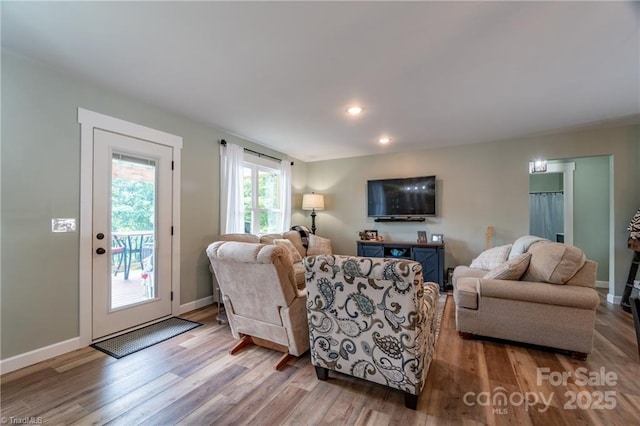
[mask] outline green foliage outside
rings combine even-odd
[[[152,182],[144,182],[127,179],[117,178],[112,179],[112,232],[147,231],[154,229],[155,186]]]
[[[260,170],[258,174],[258,201],[259,223],[259,233],[276,232],[277,213],[272,210],[277,209],[279,204],[279,197],[278,188],[279,176],[275,173],[268,173]],[[243,181],[245,217],[245,232],[254,232],[251,230],[252,218],[252,177],[246,173]]]

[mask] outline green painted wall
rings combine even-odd
[[[307,164],[308,187],[325,194],[327,209],[318,213],[319,233],[332,239],[334,251],[338,253],[356,254],[357,231],[364,229],[377,229],[386,240],[415,241],[418,230],[444,234],[446,245],[446,267],[467,264],[485,248],[485,232],[489,225],[494,226],[493,246],[511,243],[520,236],[528,234],[529,222],[529,183],[528,162],[536,158],[569,159],[596,156],[611,156],[614,166],[611,171],[610,233],[608,237],[613,251],[609,257],[609,276],[603,279],[611,282],[610,293],[621,296],[632,255],[626,246],[628,220],[640,205],[638,190],[640,175],[637,161],[640,143],[639,132],[640,126],[636,125],[594,129],[543,136],[438,149],[315,162]],[[430,175],[437,175],[437,217],[427,219],[427,223],[375,223],[366,213],[366,179]],[[585,243],[586,233],[594,234],[589,225],[576,239]],[[579,217],[579,223],[590,223],[595,219]],[[590,250],[589,255],[598,256]],[[602,164],[597,169],[602,173]]]
[[[279,157],[283,155],[159,108],[132,100],[125,95],[109,91],[46,68],[4,50],[2,54],[1,209],[2,216],[1,353],[3,359],[76,337],[79,333],[79,283],[78,279],[79,233],[51,233],[51,217],[79,218],[80,127],[77,121],[77,108],[81,107],[183,137],[181,189],[181,272],[180,303],[185,304],[212,295],[211,281],[205,249],[219,231],[219,140],[223,139]],[[294,180],[300,188],[300,174],[294,167]]]
[[[80,140],[76,108],[81,107],[184,137],[182,164],[181,281],[180,302],[184,304],[209,296],[211,292],[211,281],[204,249],[219,231],[219,171],[218,142],[221,138],[275,155],[279,154],[200,123],[43,67],[3,50],[2,55],[1,207],[2,221],[1,323],[2,345],[0,357],[4,359],[78,336],[78,255],[78,233],[54,234],[50,232],[51,217],[79,217]],[[610,259],[610,279],[615,278],[614,294],[621,295],[631,258],[626,242],[628,221],[640,205],[638,162],[640,158],[638,125],[583,131],[534,138],[348,159],[307,163],[296,160],[293,170],[294,210],[291,223],[311,225],[308,213],[300,210],[302,193],[313,190],[325,194],[326,210],[317,213],[318,234],[332,238],[335,253],[354,254],[358,229],[377,229],[388,239],[414,241],[418,230],[444,234],[447,245],[447,266],[466,264],[483,249],[487,225],[495,226],[494,245],[510,242],[528,231],[528,162],[534,158],[569,158],[612,155],[612,200],[610,241],[615,250]],[[438,216],[422,224],[376,224],[366,216],[366,179],[436,174],[438,178]]]
[[[563,173],[548,173],[544,174],[529,174],[529,189],[531,193],[540,192],[554,192],[563,191]]]
[[[608,156],[597,156],[599,157],[578,158],[573,160],[576,166],[574,173],[574,244],[584,250],[588,258],[598,262],[598,281],[608,281],[609,271],[609,224],[610,172]]]

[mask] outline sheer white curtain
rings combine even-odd
[[[244,216],[243,191],[244,148],[235,144],[228,143],[220,146],[221,166],[221,192],[220,196],[221,232],[225,234],[232,233],[244,233]]]
[[[292,189],[291,166],[290,162],[285,159],[282,159],[280,167],[280,178],[279,182],[280,188],[280,204],[281,208],[280,227],[283,232],[288,231],[291,225],[291,221],[292,205],[291,207]]]

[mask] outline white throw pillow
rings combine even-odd
[[[520,255],[519,255],[514,258],[507,261],[489,271],[484,277],[486,279],[519,280],[528,268],[532,254],[530,253],[525,253]]]
[[[509,245],[500,246],[492,248],[483,252],[476,258],[472,262],[470,266],[472,268],[486,270],[488,271],[493,269],[505,262],[511,250],[512,246],[511,244],[507,244]]]
[[[549,240],[541,237],[530,235],[526,235],[528,236],[523,236],[519,238],[514,242],[510,253],[508,257],[509,260],[512,259],[521,254],[526,253],[532,244],[539,241],[549,241]]]
[[[273,242],[275,245],[280,246],[288,250],[291,257],[293,263],[301,262],[302,258],[300,254],[292,242],[287,239],[274,239]]]

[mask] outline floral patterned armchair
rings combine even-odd
[[[415,409],[434,352],[438,293],[440,288],[434,283],[423,283],[422,268],[418,262],[408,260],[342,256],[338,255],[319,255],[305,258],[307,302],[311,359],[319,380],[327,380],[329,369],[404,391],[406,407]]]

